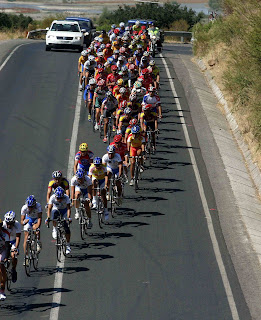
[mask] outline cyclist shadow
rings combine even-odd
[[[115,244],[110,242],[106,242],[96,243],[94,242],[90,243],[82,243],[78,242],[76,243],[71,243],[71,248],[72,246],[73,250],[80,250],[88,248],[101,249],[108,247],[115,246]]]
[[[158,216],[162,216],[166,215],[160,212],[146,211],[144,213],[144,211],[142,212],[136,212],[136,214],[134,215],[138,216],[151,217]]]
[[[72,254],[69,261],[78,263],[79,261],[90,260],[99,261],[103,260],[110,259],[114,258],[114,256],[103,254],[95,254],[90,255],[86,253],[84,254]],[[84,269],[88,269],[88,270],[90,269],[86,268]]]
[[[130,233],[116,232],[107,233],[107,231],[105,235],[108,238],[117,238],[115,239],[123,238],[127,238],[132,237],[134,236]]]
[[[168,201],[168,199],[162,197],[154,196],[146,196],[148,197],[140,195],[139,196],[135,195],[133,196],[129,196],[125,198],[129,200],[134,200],[139,202],[141,201],[150,200],[154,202],[161,201],[161,200],[164,201]],[[139,190],[141,190],[140,188]],[[145,188],[144,190],[146,190]]]
[[[133,221],[134,222],[126,221],[128,222],[123,222],[122,225],[122,227],[126,226],[130,226],[135,228],[143,226],[147,226],[151,224],[143,222],[141,222],[135,221],[137,222]]]
[[[16,288],[12,289],[11,294],[11,295],[15,295],[12,297],[16,299],[16,300],[26,298],[24,297],[38,296],[36,295],[47,296],[51,296],[55,293],[61,292],[66,293],[73,291],[71,289],[61,288],[42,288],[40,289],[35,287],[29,288],[19,287],[21,288]]]
[[[176,192],[184,192],[185,190],[177,188],[155,188],[143,187],[145,188],[140,188],[140,190],[146,191],[151,193],[151,192],[155,193],[162,192],[167,192],[171,193]]]
[[[11,305],[9,300],[8,304],[2,304],[1,302],[1,315],[8,316],[13,315],[20,314],[27,311],[46,312],[47,311],[54,308],[62,307],[66,306],[65,304],[57,303],[51,303],[53,302],[47,303],[30,303],[32,304],[24,303],[14,302]]]
[[[117,209],[117,214],[121,216],[129,216],[134,217],[136,214],[136,210],[128,208],[121,207]]]

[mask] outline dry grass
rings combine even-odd
[[[261,171],[261,151],[259,148],[260,143],[255,137],[252,131],[252,126],[249,120],[251,115],[249,109],[236,108],[231,94],[224,90],[223,74],[227,70],[229,62],[228,56],[228,52],[227,48],[224,44],[220,44],[212,49],[203,59],[204,62],[208,69],[212,74],[215,81],[223,93],[226,100],[229,108],[236,120],[240,129],[242,136],[250,151],[252,156],[252,160],[257,164]],[[215,65],[210,67],[208,63],[211,60],[215,61]],[[225,114],[225,112],[221,104],[218,104],[218,108]]]
[[[15,32],[7,31],[9,32],[0,31],[0,41],[5,40],[13,39],[26,38],[27,32],[25,31],[13,31]]]

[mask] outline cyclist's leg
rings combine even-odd
[[[0,289],[1,292],[0,293],[4,293],[6,281],[7,279],[6,269],[4,263],[5,258],[6,260],[6,249],[5,249],[1,252],[0,253],[0,282],[1,280]]]
[[[137,151],[137,156],[141,156],[142,154],[142,150],[140,147]],[[139,161],[140,165],[143,165],[143,158],[140,158]]]
[[[28,237],[29,234],[28,231],[25,231],[29,229],[27,228],[26,230],[24,227],[24,241],[23,245],[24,253],[26,253],[26,244]],[[25,226],[26,227],[28,224]]]
[[[89,219],[91,219],[91,212],[90,205],[90,201],[88,197],[88,190],[86,189],[81,189],[81,192],[83,196],[84,201],[85,199],[84,205],[86,213]]]
[[[135,162],[135,158],[130,158],[131,163],[130,168],[131,179],[135,178],[134,177],[134,170]],[[130,155],[131,157],[135,157],[137,154],[137,148],[135,148],[131,147],[130,150]]]
[[[100,180],[99,183],[99,185],[101,189],[101,193],[102,199],[104,206],[104,208],[108,209],[107,208],[107,200],[106,195],[105,182],[105,178],[104,180]]]
[[[105,138],[107,134],[108,124],[108,118],[109,116],[107,111],[105,109],[104,113],[103,117],[104,115],[104,138]]]
[[[65,232],[66,239],[67,243],[68,246],[70,242],[70,240],[71,234],[68,222],[67,220],[64,220],[63,223],[64,228]],[[67,208],[65,209],[59,210],[59,212],[61,216],[62,219],[65,219],[67,218]]]

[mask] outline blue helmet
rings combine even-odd
[[[140,127],[137,125],[136,125],[132,127],[131,130],[131,131],[133,134],[141,132],[140,131]]]
[[[81,179],[82,178],[85,176],[85,173],[84,169],[80,168],[76,171],[76,173],[75,174],[77,178]]]
[[[93,161],[94,164],[97,165],[101,165],[102,163],[102,159],[99,157],[95,157]]]
[[[63,188],[59,186],[59,187],[56,188],[54,193],[55,193],[56,198],[63,198],[64,196],[65,191],[64,190]]]
[[[115,147],[114,145],[109,145],[107,148],[108,153],[115,153],[116,148]]]
[[[28,207],[32,207],[36,205],[36,200],[34,196],[35,195],[31,195],[27,197],[26,202],[26,203]]]

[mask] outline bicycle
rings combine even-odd
[[[117,193],[116,178],[114,173],[113,172],[110,181],[110,196],[111,210],[111,214],[112,218],[114,218],[116,213],[116,208],[118,204],[117,199],[118,201]]]
[[[85,199],[84,201],[81,197],[80,199],[72,199],[75,201],[78,201],[78,203],[76,202],[76,206],[75,206],[79,211],[79,219],[80,231],[81,239],[83,240],[85,239],[85,235],[87,235],[88,223],[88,219],[86,213],[85,207],[84,205]]]
[[[61,262],[62,254],[64,255],[62,256],[66,256],[66,236],[65,231],[64,224],[67,223],[66,219],[62,219],[60,213],[58,217],[56,220],[55,220],[57,224],[56,227],[57,232],[56,245],[56,253],[58,262]],[[52,220],[48,220],[47,228],[48,227],[49,229],[49,222]]]
[[[145,147],[145,152],[148,156],[149,160],[149,165],[153,164],[152,163],[151,155],[154,154],[155,154],[155,150],[152,139],[152,135],[154,132],[155,136],[155,139],[159,139],[158,138],[159,131],[157,130],[152,131],[150,127],[148,127],[148,130],[146,132],[147,137],[147,141]]]
[[[101,189],[99,185],[93,189],[96,191],[97,201],[96,211],[97,213],[99,226],[102,230],[103,226],[102,226],[104,223],[104,217],[103,210],[104,212],[104,207],[101,194]]]
[[[37,232],[39,232],[39,228],[35,230],[31,228],[29,229],[28,230],[28,237],[26,243],[25,254],[24,263],[25,271],[27,276],[30,276],[31,268],[32,264],[35,271],[38,269],[39,257],[39,253],[37,249],[38,245],[39,247],[40,245]]]
[[[6,282],[7,290],[10,291],[11,291],[12,275],[12,260],[11,253],[9,257],[9,258],[4,261],[4,265],[6,269]],[[15,252],[15,259],[18,254],[18,252],[14,250],[11,250],[11,252]]]
[[[140,159],[144,157],[142,156],[131,156],[128,158],[135,158],[134,175],[134,188],[136,193],[139,188],[138,185],[139,183],[140,178],[141,180],[141,174],[140,170],[141,168]]]

